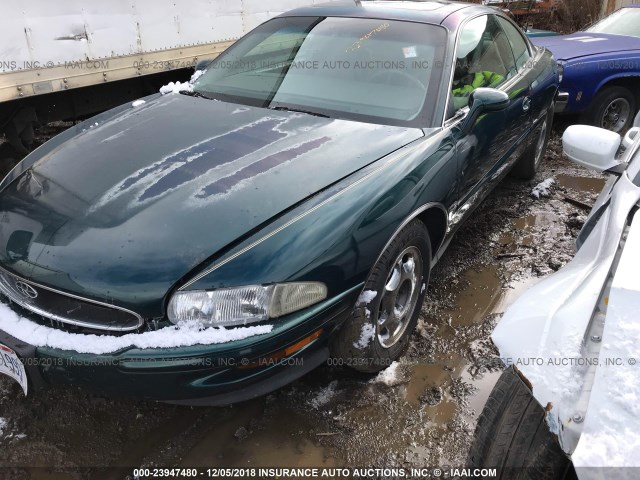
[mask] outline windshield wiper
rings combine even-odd
[[[300,109],[284,106],[275,106],[273,107],[269,107],[270,109],[280,111],[287,111],[301,113],[319,117],[326,118],[330,118],[329,116],[321,113]]]
[[[208,97],[201,93],[197,91],[189,90],[183,90],[178,93],[185,95],[194,97],[198,97],[207,99],[211,99],[212,98]]]

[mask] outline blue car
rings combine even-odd
[[[584,31],[562,36],[532,38],[533,43],[550,49],[564,70],[560,93],[556,106],[556,113],[577,114],[582,115],[581,122],[593,125],[619,133],[626,130],[632,125],[635,113],[640,105],[640,5],[632,5],[620,9]]]

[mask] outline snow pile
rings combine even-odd
[[[365,349],[370,343],[373,338],[375,333],[375,329],[373,325],[369,323],[362,325],[360,337],[357,341],[353,343],[353,346],[358,349],[361,350]]]
[[[377,295],[377,291],[373,290],[366,290],[362,292],[357,301],[357,306],[368,305]]]
[[[310,400],[309,403],[312,408],[317,409],[325,405],[334,397],[337,392],[337,385],[338,381],[334,380],[326,387],[322,389],[317,393],[315,397]]]
[[[402,373],[400,368],[400,364],[398,361],[394,361],[389,367],[379,373],[372,381],[372,383],[382,383],[388,386],[394,386],[399,384],[403,382]]]
[[[183,91],[192,91],[192,84],[189,82],[181,82],[170,82],[166,85],[163,85],[159,90],[162,95],[173,93],[179,93]]]
[[[205,70],[196,70],[191,77],[189,81],[190,84],[194,84],[205,72]]]
[[[203,70],[196,70],[188,82],[170,82],[167,84],[162,86],[159,91],[163,95],[174,93],[179,93],[183,91],[193,91],[193,84],[206,72]]]
[[[252,336],[270,333],[273,329],[273,325],[262,325],[231,328],[217,327],[201,328],[198,324],[192,323],[166,327],[162,329],[138,334],[134,333],[116,336],[85,334],[73,334],[41,325],[19,316],[4,304],[0,304],[0,329],[12,336],[37,347],[46,347],[92,354],[107,354],[131,347],[143,349],[158,348],[171,348],[201,345],[218,344],[241,340]]]
[[[132,103],[132,107],[134,107],[134,108],[142,105],[146,103],[144,100],[140,99],[133,102]]]
[[[541,197],[549,197],[551,193],[551,187],[555,182],[555,178],[551,177],[536,185],[533,189],[531,193],[534,198],[538,199]]]

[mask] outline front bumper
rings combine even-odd
[[[65,384],[79,386],[99,393],[194,405],[224,405],[257,397],[275,390],[297,379],[326,361],[329,356],[329,341],[343,321],[349,317],[360,288],[356,287],[338,297],[306,310],[297,317],[275,326],[272,332],[238,341],[221,344],[159,349],[141,349],[133,348],[107,355],[83,354],[71,351],[32,346],[11,336],[0,330],[0,341],[14,350],[25,364],[31,391],[47,385]]]
[[[569,102],[570,98],[570,94],[568,92],[564,92],[560,91],[557,96],[555,103],[555,108],[554,113],[563,113],[567,109]]]

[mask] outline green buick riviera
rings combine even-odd
[[[429,274],[458,227],[506,174],[532,179],[546,150],[558,86],[557,65],[548,51],[534,47],[514,23],[495,9],[458,2],[348,2],[297,9],[261,24],[212,62],[189,88],[121,106],[67,130],[26,157],[0,184],[0,372],[16,379],[26,393],[50,384],[75,384],[98,391],[187,404],[226,404],[261,395],[285,385],[331,358],[368,373],[384,369],[404,352],[427,292]]]

